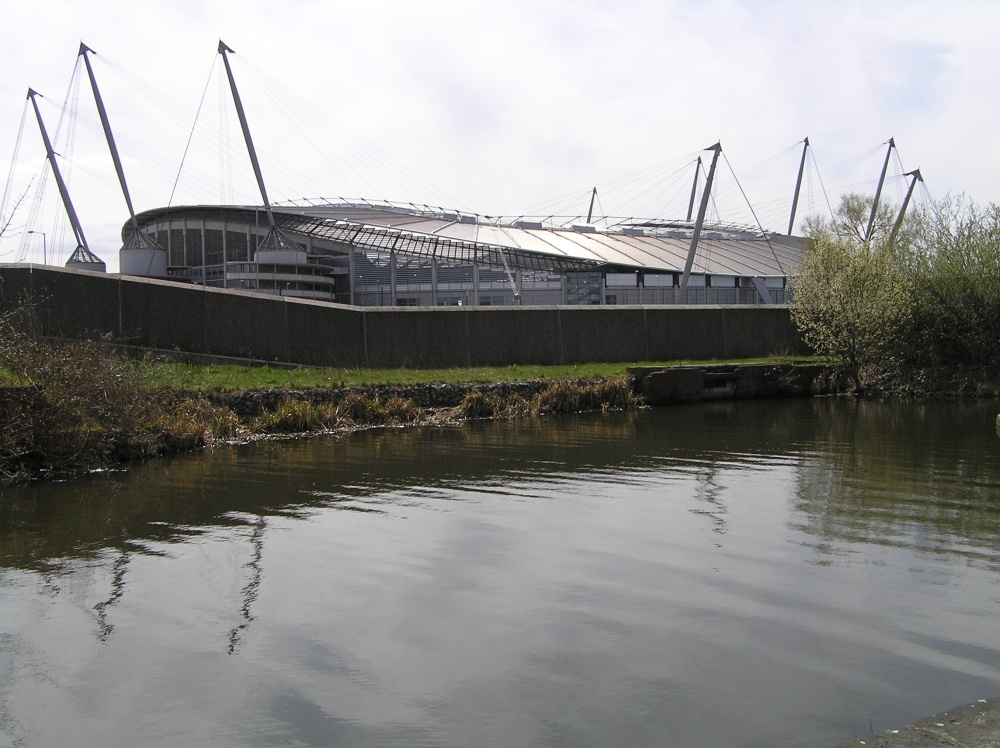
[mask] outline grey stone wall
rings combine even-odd
[[[142,348],[269,362],[349,368],[441,368],[452,367],[747,358],[808,353],[784,306],[678,306],[361,308],[125,276],[106,275],[48,267],[16,265],[0,267],[0,311],[28,306],[40,334],[57,337],[105,339]]]

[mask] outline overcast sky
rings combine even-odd
[[[55,183],[49,178],[37,210],[34,195],[45,169],[43,145],[32,113],[23,121],[28,87],[45,97],[38,103],[69,177],[70,190],[91,248],[115,270],[121,226],[128,217],[86,80],[78,92],[78,113],[55,134],[82,40],[97,53],[91,58],[122,154],[137,211],[173,204],[260,203],[216,49],[220,38],[236,52],[230,58],[262,163],[269,199],[358,197],[437,205],[485,215],[586,214],[591,188],[598,187],[597,214],[684,218],[698,154],[719,140],[723,147],[713,217],[785,232],[803,137],[813,145],[798,216],[823,211],[845,191],[874,191],[889,136],[897,142],[885,194],[898,203],[908,185],[903,173],[919,167],[926,181],[917,199],[962,192],[979,202],[1000,202],[1000,152],[993,137],[1000,114],[1000,2],[863,1],[822,2],[513,0],[500,2],[269,1],[6,0],[0,35],[0,171],[10,179],[4,221],[18,198],[26,193],[0,246],[0,262],[42,259],[42,232],[49,261],[64,261],[75,245],[61,234]]]

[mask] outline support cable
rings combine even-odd
[[[26,120],[28,112],[28,102],[25,100],[20,124],[10,164],[8,175],[0,204],[0,238],[8,230],[17,206],[8,207],[13,182]]]
[[[785,272],[781,262],[772,246],[767,234],[759,220],[754,209],[749,200],[733,169],[724,152],[723,151],[722,156],[730,170],[737,185],[761,232],[763,237],[769,248],[778,266],[779,270],[783,273]]]
[[[833,223],[834,229],[839,238],[842,238],[838,230],[837,230],[834,212],[826,189],[822,179],[822,175],[816,162],[814,153],[812,149],[810,149],[809,153],[814,167],[817,179],[820,184],[821,192],[824,198]]]
[[[169,208],[172,204],[184,165],[193,139],[196,127],[213,75],[216,64],[217,53],[213,58],[212,68],[209,75],[195,114],[195,118],[188,136],[176,177],[166,207]]]

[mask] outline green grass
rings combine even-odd
[[[145,381],[153,388],[168,388],[199,391],[237,391],[273,388],[296,389],[384,385],[413,385],[435,383],[487,383],[560,379],[606,379],[625,375],[631,366],[674,366],[698,364],[739,363],[758,363],[766,359],[735,361],[689,361],[622,363],[598,363],[560,366],[516,365],[505,367],[486,367],[439,369],[328,369],[320,368],[286,369],[263,367],[200,365],[160,362],[144,362],[141,367]],[[812,361],[806,358],[776,357],[765,360],[774,363],[791,363]]]

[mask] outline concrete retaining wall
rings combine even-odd
[[[414,307],[406,308],[354,307],[125,276],[97,274],[42,266],[0,266],[0,312],[29,304],[41,335],[75,338],[109,338],[127,345],[195,354],[297,364],[352,368],[437,368],[494,365],[725,359],[808,353],[784,306]]]

